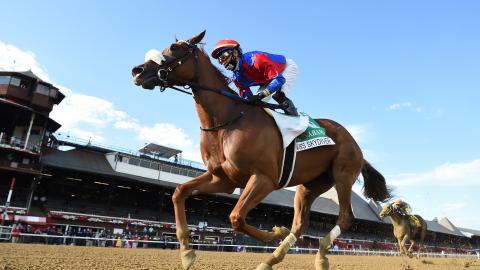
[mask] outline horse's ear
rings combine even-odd
[[[197,44],[202,41],[203,37],[205,36],[206,30],[204,30],[204,31],[193,37],[188,40],[189,43],[193,44]]]

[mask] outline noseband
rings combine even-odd
[[[169,73],[179,66],[186,62],[189,57],[193,55],[195,58],[195,76],[194,81],[198,83],[198,57],[196,51],[197,47],[186,41],[181,41],[188,45],[188,51],[182,56],[178,58],[170,60],[168,63],[162,64],[160,69],[158,70],[157,75],[160,82],[159,87],[162,92],[167,88],[173,88],[180,91],[190,94],[189,92],[168,85],[168,77]],[[189,86],[185,88],[191,88],[191,83],[186,81],[174,80]]]

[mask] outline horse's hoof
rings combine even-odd
[[[275,226],[275,227],[272,228],[272,232],[276,235],[279,235],[279,239],[283,239],[287,237],[290,233],[290,230],[284,226],[280,227]]]
[[[323,258],[325,259],[316,259],[315,262],[315,269],[318,270],[328,270],[329,268],[329,262],[327,258]]]
[[[413,257],[412,253],[408,252],[407,251],[407,255],[409,258],[413,258]]]
[[[194,262],[196,259],[196,255],[194,250],[189,250],[181,254],[181,258],[182,266],[184,270],[188,270]]]
[[[257,266],[256,270],[271,270],[273,269],[272,266],[266,263],[261,263],[261,264]]]

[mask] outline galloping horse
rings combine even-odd
[[[390,197],[389,190],[382,175],[365,160],[359,147],[353,138],[343,126],[331,120],[323,119],[315,120],[325,128],[328,136],[334,140],[336,144],[298,152],[292,179],[287,186],[296,186],[294,205],[294,215],[291,230],[275,227],[270,231],[260,230],[246,223],[246,215],[270,193],[280,188],[278,181],[280,173],[284,148],[281,136],[272,118],[261,107],[246,103],[230,88],[224,75],[212,64],[208,55],[197,45],[206,34],[203,32],[185,41],[177,41],[161,51],[148,52],[144,63],[132,68],[133,83],[146,89],[152,89],[159,85],[161,89],[183,86],[191,87],[195,106],[199,117],[201,133],[201,155],[207,169],[205,173],[177,186],[172,198],[174,206],[176,223],[176,232],[180,245],[180,255],[183,268],[188,270],[196,258],[195,252],[189,245],[189,234],[185,211],[185,200],[193,194],[224,193],[230,194],[237,188],[244,188],[229,217],[234,230],[248,235],[262,242],[268,242],[283,239],[280,245],[267,260],[259,265],[256,269],[272,269],[272,265],[281,262],[291,246],[295,244],[296,240],[309,225],[310,208],[314,200],[335,185],[339,200],[339,215],[335,226],[320,242],[320,247],[315,260],[316,269],[328,269],[329,265],[326,253],[333,240],[349,228],[353,220],[351,205],[352,186],[360,173],[364,176],[364,195],[377,201],[384,201]]]
[[[394,234],[397,239],[399,247],[399,251],[400,255],[405,254],[412,259],[413,256],[411,252],[417,238],[420,242],[417,254],[417,258],[419,258],[421,251],[423,247],[423,243],[427,232],[427,225],[423,218],[418,215],[414,215],[414,219],[418,219],[420,226],[416,226],[411,224],[409,215],[399,213],[397,209],[391,204],[393,203],[388,203],[383,206],[382,210],[379,215],[382,220],[387,216],[390,216],[392,221]],[[406,244],[410,240],[410,246],[407,251]]]

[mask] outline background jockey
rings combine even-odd
[[[393,203],[392,205],[400,214],[405,215],[411,215],[412,211],[412,210],[409,204],[400,199],[396,199]]]
[[[227,69],[233,72],[232,79],[238,88],[240,96],[252,102],[258,101],[270,96],[282,106],[286,114],[298,116],[298,113],[292,101],[286,97],[285,93],[291,88],[298,74],[298,68],[294,61],[281,55],[277,55],[259,51],[254,51],[243,54],[240,44],[234,40],[223,39],[219,41],[210,55]],[[255,96],[249,89],[253,86],[260,86]]]

